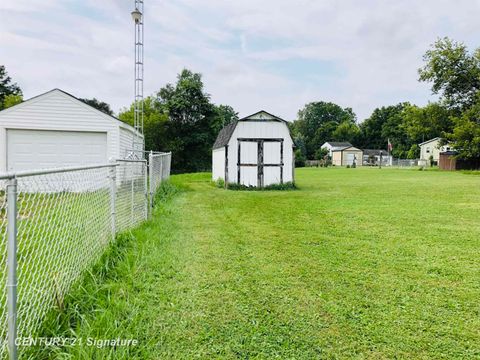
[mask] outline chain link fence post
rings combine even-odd
[[[167,178],[169,178],[170,177],[171,169],[172,153],[173,152],[169,152],[168,154],[167,161]]]
[[[131,223],[134,224],[135,222],[135,215],[134,211],[135,205],[134,207],[135,201],[135,170],[133,169],[128,169],[130,170],[131,182]],[[134,165],[130,166],[133,167],[134,167]]]
[[[11,360],[17,360],[17,348],[16,344],[17,332],[17,179],[13,178],[8,181],[6,188],[7,196],[7,232],[8,236],[7,255],[8,278],[7,283],[7,296],[8,318],[8,346],[9,356]]]
[[[112,237],[112,241],[114,241],[116,236],[116,191],[117,187],[116,182],[116,166],[111,166],[109,170],[110,174],[110,209],[111,219]]]
[[[144,191],[145,201],[144,208],[145,216],[144,214],[146,221],[149,217],[150,210],[149,203],[149,198],[152,196],[149,196],[148,185],[148,165],[146,162],[142,163],[142,168],[144,176]]]
[[[152,209],[153,209],[154,204],[153,203],[153,189],[154,185],[153,174],[153,151],[150,151],[149,156],[148,166],[149,180],[149,195],[150,193],[149,202],[149,208]]]
[[[165,158],[163,154],[160,159],[160,183],[163,182],[164,178],[163,167],[164,160]]]

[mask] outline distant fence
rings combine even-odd
[[[419,166],[419,160],[417,159],[392,159],[392,161],[391,166],[398,167],[414,167]]]
[[[439,161],[438,165],[441,170],[447,170],[451,171],[458,170],[480,170],[480,159],[461,159],[457,158],[457,152],[444,152],[440,154]]]
[[[131,229],[148,218],[150,201],[162,180],[169,177],[171,153],[154,156],[148,165],[146,160],[119,160],[114,163],[101,165],[0,174],[0,360],[9,354],[12,359],[17,359],[16,338],[35,337],[47,313],[54,307],[62,308],[64,297],[74,282],[101,257],[106,247],[114,240],[117,233]]]

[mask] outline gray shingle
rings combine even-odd
[[[236,127],[237,123],[238,122],[234,122],[229,124],[222,129],[221,129],[213,146],[213,149],[217,149],[223,147],[227,145]]]

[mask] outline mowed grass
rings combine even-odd
[[[219,189],[210,184],[210,174],[175,175],[171,180],[181,191],[157,209],[152,220],[133,233],[135,238],[121,252],[120,260],[100,277],[93,276],[77,293],[81,302],[70,306],[65,316],[73,316],[71,333],[61,327],[52,330],[83,339],[84,345],[55,349],[50,357],[93,359],[233,358],[348,359],[457,359],[480,358],[480,176],[449,172],[384,169],[323,169],[297,169],[298,191],[247,192]],[[139,339],[138,347],[100,348],[85,345],[87,337],[99,339]]]

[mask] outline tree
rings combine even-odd
[[[294,153],[295,157],[295,167],[304,167],[307,159],[306,158],[304,154],[302,153],[300,149],[296,149]]]
[[[220,118],[223,127],[239,119],[238,112],[235,111],[232,106],[226,105],[220,105],[216,106],[217,113]]]
[[[20,103],[23,102],[23,96],[20,94],[9,94],[4,98],[3,107],[5,109],[11,107]]]
[[[347,123],[343,127],[336,135],[339,137],[349,136],[352,134],[351,130],[351,126],[356,126],[356,116],[351,108],[343,108],[333,103],[320,101],[307,104],[298,113],[298,119],[295,123],[294,127],[296,127],[305,140],[306,156],[309,159],[313,159],[315,155],[315,151],[319,148],[327,141],[335,140],[334,135],[335,131],[341,123]],[[341,140],[350,140],[341,138]]]
[[[315,160],[322,160],[326,158],[328,156],[329,152],[327,149],[323,148],[320,148],[316,150],[315,155]]]
[[[385,149],[389,138],[394,146],[393,154],[398,157],[406,155],[403,153],[409,149],[407,138],[402,128],[403,119],[402,114],[404,108],[410,104],[407,103],[399,103],[399,104],[375,109],[370,117],[360,124],[361,135],[362,139],[361,144],[363,148],[380,149]]]
[[[420,155],[420,146],[417,144],[413,144],[410,148],[407,153],[407,159],[418,159]]]
[[[427,81],[432,83],[432,91],[441,95],[441,100],[452,111],[448,114],[443,111],[439,116],[437,111],[435,125],[440,125],[444,139],[444,143],[449,141],[459,153],[457,157],[467,159],[480,158],[480,47],[471,54],[463,43],[455,42],[447,38],[438,40],[425,54],[424,59],[426,63],[424,67],[419,69],[420,81]]]
[[[403,111],[404,129],[411,142],[416,143],[420,143],[426,140],[437,137],[442,137],[451,132],[453,128],[453,122],[451,118],[453,114],[447,107],[439,103],[430,103],[423,108],[415,105],[409,105],[405,107]]]
[[[352,143],[356,143],[359,138],[361,133],[358,125],[354,122],[348,121],[344,121],[338,125],[332,134],[332,140],[340,141],[344,141]]]
[[[11,77],[8,75],[4,65],[0,65],[0,110],[5,109],[4,103],[7,96],[12,95],[16,95],[23,96],[22,92],[20,88],[16,83],[12,83]]]
[[[231,106],[225,105],[217,106],[210,102],[210,95],[204,91],[201,75],[185,69],[178,75],[176,84],[167,84],[158,91],[156,95],[145,98],[143,103],[144,111],[144,125],[145,147],[146,151],[172,151],[172,172],[192,172],[209,170],[211,166],[211,148],[218,134],[224,123],[237,120],[238,116]],[[129,108],[124,108],[118,116],[121,120],[133,125],[134,113],[133,103]]]
[[[461,115],[453,118],[454,126],[452,133],[446,135],[446,140],[451,142],[456,151],[458,151],[458,157],[464,159],[480,159],[480,94],[473,105]]]
[[[169,142],[167,134],[168,119],[168,115],[162,111],[156,98],[151,96],[144,99],[143,107],[144,109],[144,131],[145,151],[169,151]],[[124,109],[120,112],[119,117],[121,120],[133,126],[134,124],[134,103],[128,109]]]
[[[435,94],[440,94],[447,106],[458,111],[462,111],[470,107],[475,101],[477,93],[480,91],[480,48],[471,54],[465,45],[451,40],[445,37],[436,41],[436,43],[424,54],[424,60],[426,63],[419,71],[419,81],[432,82],[432,92]]]
[[[215,105],[210,102],[210,95],[204,92],[201,75],[185,69],[178,75],[176,85],[168,84],[159,90],[157,96],[161,109],[168,114],[169,119],[167,130],[169,143],[168,147],[173,153],[172,163],[176,172],[193,172],[211,169],[211,148],[214,141],[223,124],[223,119],[219,115]]]
[[[110,107],[110,105],[102,101],[100,101],[95,98],[91,99],[85,99],[78,99],[85,103],[113,117],[114,113]]]

